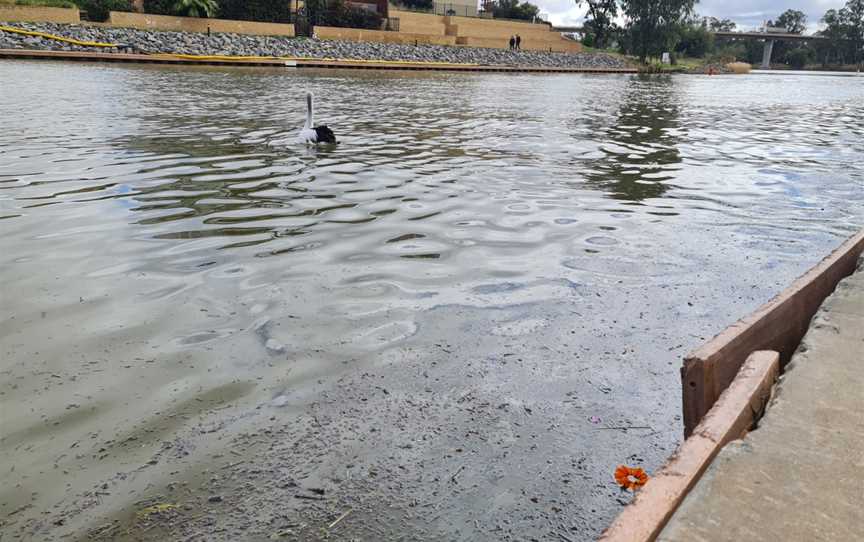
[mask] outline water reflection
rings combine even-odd
[[[93,490],[95,463],[69,469],[70,481],[56,477],[56,443],[93,442],[97,467],[111,474],[144,465],[179,434],[206,449],[197,414],[175,409],[216,399],[238,404],[235,431],[246,431],[248,420],[295,416],[310,404],[348,398],[335,418],[376,417],[354,407],[403,409],[411,419],[376,426],[389,440],[394,426],[419,427],[442,447],[414,443],[410,464],[432,464],[470,432],[490,430],[489,439],[473,448],[478,495],[498,495],[495,478],[482,472],[489,464],[533,478],[539,495],[557,494],[563,517],[586,518],[580,534],[590,540],[618,509],[614,487],[607,494],[608,468],[628,453],[658,467],[680,436],[677,363],[681,353],[770,297],[863,220],[864,99],[855,78],[841,85],[814,76],[775,85],[766,78],[644,78],[627,76],[507,75],[197,70],[0,62],[0,220],[2,368],[14,384],[0,390],[4,426],[34,452],[32,463],[6,472],[0,491],[34,507],[16,517],[37,516],[71,494]],[[292,141],[304,114],[298,90],[310,88],[320,97],[319,118],[335,128],[344,144],[332,149],[309,149]],[[125,443],[128,426],[161,427],[167,418],[173,424],[133,442],[142,457],[95,454],[108,438]],[[606,419],[655,428],[649,436],[609,432],[587,438],[583,411]],[[394,378],[383,405],[367,394],[366,372],[378,368]],[[331,457],[355,457],[357,441],[338,437],[327,445]],[[508,431],[530,448],[499,456],[498,438]],[[560,481],[577,455],[595,462],[569,484]],[[39,108],[20,88],[64,88],[64,94],[46,93]],[[485,518],[489,503],[479,497],[462,507]],[[227,436],[199,459],[208,464],[225,451]],[[538,515],[533,529],[514,526],[521,533],[546,533],[548,518]],[[45,425],[70,413],[88,413],[75,424]],[[527,517],[524,509],[500,503],[502,517]],[[432,413],[398,401],[423,400]],[[141,496],[118,485],[114,495]],[[493,417],[475,419],[485,404]],[[267,410],[279,396],[279,412]]]
[[[588,184],[606,192],[614,199],[638,202],[650,198],[660,198],[669,188],[665,182],[674,179],[681,163],[681,155],[678,147],[681,140],[687,137],[687,131],[680,126],[677,88],[672,78],[667,76],[641,76],[632,78],[621,95],[619,109],[611,121],[600,126],[594,126],[602,157],[585,161],[579,165],[587,168],[585,175]]]

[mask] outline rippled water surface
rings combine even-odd
[[[610,474],[621,461],[657,468],[680,436],[678,365],[681,355],[769,298],[864,223],[864,78],[782,75],[669,77],[274,71],[150,68],[3,61],[0,65],[0,203],[2,454],[13,470],[3,467],[0,515],[20,509],[15,529],[87,529],[121,511],[152,488],[223,454],[231,437],[284,420],[298,424],[312,417],[320,432],[343,439],[317,451],[322,460],[291,476],[323,482],[335,455],[376,464],[375,450],[344,440],[349,432],[377,423],[376,447],[397,451],[408,466],[422,464],[445,479],[473,461],[435,500],[458,511],[448,522],[402,517],[379,533],[345,524],[367,539],[410,528],[421,538],[544,537],[556,531],[576,540],[596,536],[621,505]],[[40,512],[80,498],[104,480],[116,485],[123,472],[122,499],[82,508],[95,515],[60,526],[40,523]],[[293,141],[304,115],[302,96],[308,88],[318,96],[318,121],[332,126],[343,143],[335,148],[308,148]],[[418,396],[429,400],[427,415],[398,426],[387,413],[411,413]],[[187,441],[189,451],[163,472],[165,444]],[[310,413],[333,400],[331,433]],[[363,491],[390,491],[395,502],[413,489],[383,490],[370,477]],[[218,424],[226,440],[214,439],[194,424]],[[152,465],[150,479],[134,481],[140,466]],[[417,482],[417,493],[438,485],[436,479]],[[140,445],[118,449],[118,441],[134,437]],[[533,490],[553,503],[527,501]],[[472,430],[487,437],[470,444]]]

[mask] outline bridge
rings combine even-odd
[[[747,39],[764,40],[763,55],[761,69],[769,69],[772,52],[775,41],[818,41],[827,40],[828,37],[790,33],[784,28],[776,28],[766,27],[759,31],[748,31],[742,32],[722,31],[712,32],[716,37],[728,39]]]
[[[788,32],[785,28],[769,27],[765,27],[756,31],[745,31],[741,32],[727,31],[720,31],[712,32],[716,37],[726,39],[740,39],[765,40],[762,63],[760,67],[764,69],[769,69],[772,52],[775,41],[797,41],[802,42],[811,41],[823,41],[829,39],[823,36],[798,34]],[[579,26],[553,26],[552,30],[556,32],[567,33],[582,33],[585,27]]]
[[[807,41],[826,40],[829,39],[823,36],[797,34],[785,32],[783,33],[771,33],[758,31],[742,32],[726,32],[718,31],[713,33],[715,36],[725,38],[739,38],[762,39],[766,39],[786,41]]]

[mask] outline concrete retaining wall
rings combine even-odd
[[[420,34],[374,30],[347,28],[316,26],[315,31],[316,37],[323,39],[353,41],[410,44],[456,45],[456,38],[452,36]]]
[[[538,31],[549,32],[551,29],[551,25],[541,23],[521,22],[517,21],[468,17],[448,16],[444,18],[445,24],[449,26],[461,26],[466,35],[471,35],[473,30],[487,29],[514,34],[519,33],[520,35]]]
[[[530,28],[526,31],[520,30],[515,30],[509,26],[495,27],[468,25],[461,22],[459,24],[448,26],[448,33],[461,37],[486,38],[508,38],[513,35],[519,34],[523,41],[560,41],[561,37],[560,33],[550,31],[548,27],[535,25],[535,28]]]
[[[12,5],[0,4],[0,21],[9,22],[46,22],[68,24],[76,24],[80,23],[79,9]]]
[[[522,50],[549,51],[574,53],[582,50],[581,44],[564,38],[557,32],[552,31],[550,25],[537,23],[455,16],[442,16],[429,13],[418,13],[391,8],[390,16],[399,19],[400,33],[408,33],[419,35],[451,36],[456,38],[455,43],[463,46],[504,49],[509,48],[509,37],[519,34],[522,39]],[[439,43],[436,41],[420,41],[420,43]]]
[[[390,18],[399,18],[399,31],[404,33],[445,36],[447,28],[443,16],[424,13],[420,13],[390,9],[389,14]]]
[[[567,52],[573,53],[582,51],[581,44],[564,38],[557,32],[551,31],[551,26],[544,24],[503,20],[470,18],[462,17],[444,17],[447,28],[447,34],[456,36],[458,44],[475,47],[496,48],[509,48],[509,37],[518,34],[521,38],[521,46],[522,50]]]
[[[108,22],[111,26],[164,31],[203,32],[207,32],[208,28],[213,32],[222,33],[230,33],[268,36],[266,35],[294,37],[294,24],[264,23],[258,22],[203,18],[179,17],[111,11]]]

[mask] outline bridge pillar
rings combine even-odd
[[[774,40],[765,40],[764,44],[763,53],[763,57],[761,67],[763,69],[770,69],[770,62],[774,44]]]

